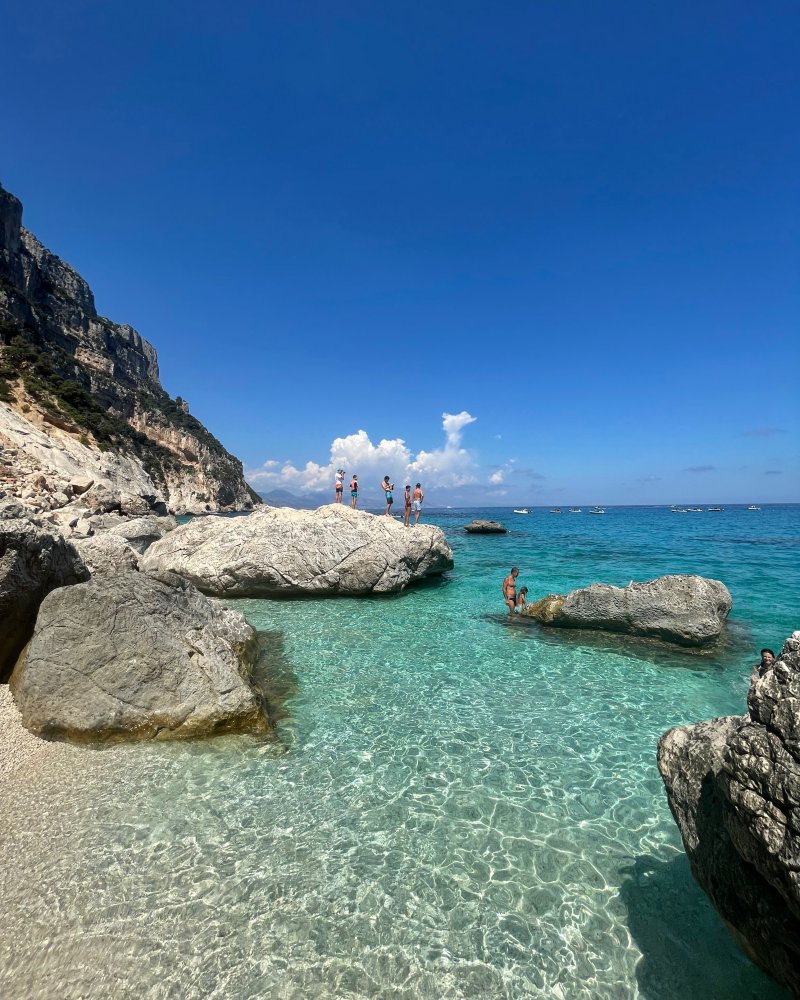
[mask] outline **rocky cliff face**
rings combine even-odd
[[[192,416],[181,399],[172,400],[160,385],[156,350],[130,326],[116,324],[97,314],[91,289],[81,276],[47,249],[23,227],[21,202],[0,187],[0,447],[3,451],[0,486],[15,495],[37,494],[39,477],[44,476],[50,486],[49,495],[64,492],[69,479],[84,472],[118,490],[163,498],[177,513],[246,508],[261,501],[244,481],[241,464]]]
[[[749,715],[723,718],[670,730],[659,740],[658,761],[671,809],[679,827],[694,876],[747,953],[771,975],[800,997],[800,631],[786,641],[781,657],[749,690]]]

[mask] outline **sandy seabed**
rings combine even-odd
[[[36,771],[46,757],[57,755],[73,757],[81,752],[76,748],[62,743],[50,742],[36,737],[23,727],[20,714],[7,684],[1,684],[0,689],[0,783],[6,791],[10,786],[22,783]]]

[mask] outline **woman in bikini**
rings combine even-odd
[[[404,507],[403,522],[405,526],[409,526],[410,516],[412,507],[411,492],[410,484],[405,486],[404,501]]]

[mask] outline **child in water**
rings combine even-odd
[[[527,608],[527,596],[528,588],[524,585],[518,593],[515,608],[515,612],[518,613]]]

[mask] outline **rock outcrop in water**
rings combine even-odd
[[[674,575],[661,577],[644,583],[632,583],[623,588],[599,584],[573,591],[567,595],[551,594],[530,604],[522,614],[546,625],[568,628],[602,630],[652,638],[687,646],[703,646],[717,641],[732,606],[730,594],[722,582],[691,575]]]
[[[41,737],[79,742],[166,739],[207,736],[230,732],[264,733],[269,730],[268,718],[251,678],[259,653],[256,633],[242,615],[204,597],[185,581],[177,578],[158,581],[140,573],[129,572],[55,590],[42,602],[32,640],[16,667],[9,682],[26,728]]]
[[[506,534],[508,529],[500,523],[492,520],[485,520],[477,519],[464,526],[464,530],[468,533],[473,534]]]
[[[172,400],[161,387],[155,349],[130,326],[116,324],[97,314],[91,289],[75,271],[48,250],[22,226],[22,206],[18,200],[0,187],[0,493],[7,491],[37,512],[60,508],[83,491],[81,481],[104,485],[124,494],[149,498],[153,510],[161,500],[178,512],[250,508],[261,500],[245,483],[241,465],[189,412],[185,400]]]
[[[407,528],[394,519],[352,509],[343,505],[330,505],[311,511],[282,508],[261,508],[242,518],[199,518],[180,526],[147,549],[140,567],[148,573],[175,572],[189,580],[205,593],[222,596],[340,595],[399,592],[419,580],[445,572],[453,566],[452,553],[440,529],[427,524]]]
[[[788,639],[778,660],[749,690],[749,716],[722,718],[670,730],[659,740],[658,761],[671,809],[678,825],[694,876],[747,953],[772,976],[800,997],[800,630]]]
[[[7,678],[21,651],[31,636],[39,607],[46,595],[56,588],[88,580],[89,572],[74,547],[58,534],[51,533],[28,520],[0,518],[0,682]]]

